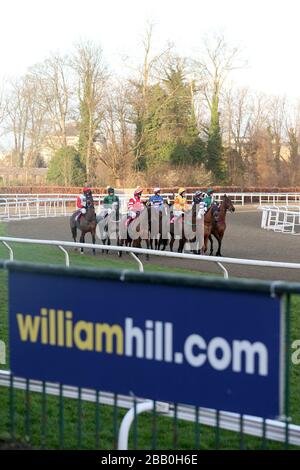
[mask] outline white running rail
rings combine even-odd
[[[300,206],[263,206],[258,208],[262,211],[261,228],[268,230],[273,230],[274,232],[289,233],[295,235],[300,234]]]
[[[66,248],[80,248],[102,250],[108,250],[114,252],[126,252],[132,255],[137,262],[140,271],[144,270],[141,259],[136,256],[140,255],[146,255],[189,260],[193,260],[199,262],[206,262],[213,263],[219,266],[223,272],[224,278],[228,278],[228,272],[224,265],[238,265],[275,268],[300,270],[300,263],[277,262],[264,260],[246,259],[233,258],[199,255],[147,249],[118,246],[87,243],[78,243],[53,240],[46,240],[6,237],[0,237],[0,242],[4,244],[10,251],[10,259],[13,260],[14,258],[13,248],[11,246],[12,243],[31,244],[53,246],[57,247],[65,253],[65,262],[66,266],[70,265],[69,255]]]
[[[75,202],[78,194],[47,193],[43,194],[12,194],[0,193],[0,220],[16,220],[26,218],[33,218],[62,216],[70,215],[75,209]],[[265,205],[288,205],[291,203],[300,204],[300,193],[264,193],[254,192],[250,193],[236,192],[228,192],[226,193],[231,199],[234,204],[242,205],[258,203],[260,206]],[[126,210],[127,202],[132,192],[123,193],[120,189],[119,197],[121,202],[121,211]],[[100,205],[105,194],[94,194],[95,203]],[[215,193],[216,200],[220,200],[224,192]],[[163,195],[173,200],[174,193],[165,193]],[[192,201],[192,194],[187,194],[188,200]],[[145,198],[150,195],[144,194]]]

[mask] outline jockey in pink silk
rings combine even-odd
[[[134,197],[130,198],[129,202],[128,203],[128,212],[127,225],[134,219],[135,219],[144,208],[144,206],[141,198],[143,190],[142,188],[138,187],[134,192]]]

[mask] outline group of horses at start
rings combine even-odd
[[[116,245],[130,247],[141,248],[144,241],[148,249],[166,250],[167,245],[173,251],[174,242],[178,238],[178,252],[182,253],[187,242],[193,247],[192,252],[198,254],[206,254],[208,246],[208,239],[210,242],[210,255],[213,255],[213,237],[218,241],[216,256],[222,256],[221,251],[223,237],[226,229],[226,211],[234,212],[235,208],[230,198],[225,193],[218,204],[211,205],[205,214],[200,215],[195,204],[190,210],[178,217],[174,217],[172,205],[166,202],[160,211],[146,204],[144,208],[135,219],[129,220],[127,214],[121,214],[117,205],[110,210],[104,217],[97,216],[92,193],[87,196],[86,207],[86,213],[78,217],[78,211],[74,212],[70,219],[70,224],[73,240],[77,242],[77,230],[81,230],[80,243],[84,243],[86,234],[91,233],[93,245],[96,243],[96,231],[103,244],[110,245],[112,240],[116,240]],[[122,257],[122,250],[117,254]],[[80,252],[83,253],[83,247]]]

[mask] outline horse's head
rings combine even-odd
[[[87,199],[86,204],[88,209],[90,208],[94,208],[94,204],[93,199]]]
[[[223,204],[224,202],[225,209],[231,212],[235,212],[235,208],[230,198],[225,194],[224,194],[222,198]]]
[[[87,206],[89,202],[92,202],[92,204],[94,203],[93,198],[92,192],[91,190],[87,190],[89,191],[85,192],[86,202],[87,200]]]

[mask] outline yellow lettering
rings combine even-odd
[[[75,324],[74,331],[74,342],[79,349],[84,350],[88,350],[92,351],[93,349],[93,325],[91,322],[79,321]],[[81,336],[83,332],[85,336],[85,340],[84,338],[83,340]]]
[[[66,346],[71,348],[72,346],[73,348],[73,324],[72,319],[73,315],[71,311],[67,311],[65,315],[66,317],[65,325],[66,327]]]
[[[106,323],[99,324],[99,322],[96,326],[96,336],[95,340],[96,346],[96,351],[101,352],[103,349],[103,337],[105,334],[105,349],[107,353],[113,353],[113,335],[116,339],[116,352],[119,356],[123,354],[124,346],[123,330],[118,324],[110,325]]]
[[[39,332],[41,318],[38,316],[24,315],[18,312],[17,317],[17,321],[21,340],[24,341],[36,342]]]
[[[58,310],[57,313],[57,327],[58,341],[58,345],[60,346],[64,346],[64,311],[62,310]]]
[[[51,345],[56,345],[56,310],[52,309],[49,309],[49,341]]]

